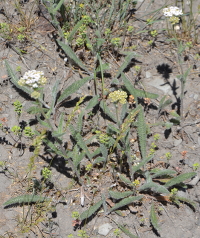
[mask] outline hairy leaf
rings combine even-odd
[[[152,178],[155,178],[165,176],[171,175],[177,173],[173,170],[165,169],[160,171],[159,171],[152,175]]]
[[[93,162],[93,164],[98,164],[99,163],[106,162],[106,158],[102,157],[97,157]]]
[[[166,194],[166,195],[170,194],[170,193],[167,188],[163,186],[153,182],[149,182],[144,184],[139,188],[139,191],[149,190],[149,189],[153,191],[154,192],[161,194]]]
[[[76,125],[77,132],[81,133],[83,124],[83,120],[84,112],[82,111],[79,115]]]
[[[195,176],[197,174],[194,172],[191,172],[187,173],[181,174],[173,178],[163,186],[167,187],[165,188],[168,188],[175,185],[180,183]]]
[[[5,64],[8,74],[10,77],[11,82],[19,89],[21,90],[30,96],[33,91],[34,90],[30,90],[32,89],[24,86],[20,86],[18,83],[18,80],[9,64],[7,63],[9,62],[5,61]]]
[[[192,206],[193,209],[196,210],[196,203],[187,198],[178,196],[175,196],[175,198],[182,202],[184,202]]]
[[[142,199],[144,197],[141,195],[139,196],[131,196],[127,198],[125,198],[119,202],[110,209],[109,213],[125,206],[130,204],[134,202]]]
[[[105,145],[104,144],[100,144],[100,149],[103,156],[107,161],[108,154],[108,151]]]
[[[86,107],[86,111],[87,110],[94,108],[98,103],[99,105],[100,100],[99,102],[99,96],[97,95],[95,96],[93,96],[92,99],[91,99]]]
[[[130,186],[130,185],[133,186],[133,185],[130,179],[121,174],[120,173],[119,177],[121,180],[121,181]]]
[[[101,108],[105,114],[109,117],[115,122],[116,122],[116,118],[115,117],[108,107],[103,100],[101,100],[100,105]]]
[[[154,99],[158,98],[158,95],[156,94],[150,93],[143,90],[135,89],[131,82],[128,80],[124,73],[121,74],[121,75],[125,86],[127,90],[128,90],[131,95],[133,95],[136,100],[137,100],[138,97],[143,98],[147,98]]]
[[[140,150],[142,158],[143,159],[147,158],[146,157],[146,142],[147,138],[146,129],[146,124],[144,114],[144,112],[141,106],[140,109],[138,116],[137,130],[139,141]]]
[[[85,142],[79,132],[78,134],[77,132],[76,137],[77,143],[82,150],[83,150],[90,160],[92,159],[91,153],[89,151],[87,146]]]
[[[71,42],[73,40],[74,36],[79,29],[82,25],[84,21],[83,17],[74,27],[70,32],[70,33],[67,40],[69,41],[67,42]]]
[[[114,191],[110,190],[109,192],[110,196],[111,197],[115,199],[121,199],[127,197],[131,195],[133,195],[133,191],[128,191],[122,192]]]
[[[101,200],[94,205],[90,207],[80,215],[80,217],[81,221],[82,221],[88,218],[94,214],[96,212],[97,212],[98,209],[102,206],[103,202],[103,200]]]
[[[72,49],[69,45],[65,44],[62,42],[58,40],[57,41],[58,43],[63,50],[65,52],[69,59],[70,59],[78,66],[82,69],[86,71],[87,73],[88,71],[87,67],[83,64],[83,63],[76,55]]]
[[[126,227],[119,224],[116,225],[123,231],[121,232],[124,232],[128,237],[133,238],[138,238],[138,237],[134,235],[126,228],[124,228]]]
[[[159,233],[159,229],[157,216],[156,213],[154,204],[152,204],[150,214],[150,219],[151,223],[155,230]]]
[[[62,102],[63,101],[67,98],[72,94],[74,93],[87,82],[93,78],[90,76],[88,77],[82,78],[82,79],[77,81],[73,83],[67,88],[65,89],[58,99],[58,103]]]
[[[116,78],[120,76],[120,74],[124,71],[125,67],[126,69],[127,67],[130,63],[132,59],[136,56],[135,52],[129,52],[125,58],[123,63],[118,70],[116,76]]]
[[[42,202],[49,201],[50,199],[46,197],[43,197],[39,195],[26,194],[28,195],[23,195],[12,198],[6,201],[3,205],[5,207],[12,205],[19,204],[24,204],[33,203]]]
[[[154,155],[152,155],[142,160],[138,165],[132,167],[134,168],[132,168],[133,174],[143,167],[143,166],[151,160],[153,159]]]

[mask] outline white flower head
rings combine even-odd
[[[18,82],[19,85],[24,86],[28,86],[34,88],[39,88],[37,87],[45,85],[47,80],[44,76],[44,72],[42,71],[30,70],[25,73],[23,77],[22,76]]]
[[[163,12],[164,16],[169,17],[175,16],[179,16],[183,15],[183,14],[182,10],[175,6],[176,7],[173,6],[169,6],[171,7],[165,8],[164,7]]]

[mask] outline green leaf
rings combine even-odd
[[[110,209],[109,213],[125,206],[130,204],[134,202],[142,199],[144,197],[141,195],[139,196],[131,196],[127,198],[125,198],[115,205]]]
[[[134,96],[135,99],[139,98],[137,97],[146,98],[154,99],[158,98],[159,95],[157,94],[149,93],[143,90],[135,89],[131,82],[128,80],[124,73],[121,74],[121,75],[125,86],[127,90],[128,90],[130,94]]]
[[[150,214],[150,219],[151,223],[155,230],[159,233],[159,229],[157,215],[156,213],[154,204],[152,204]]]
[[[90,76],[88,77],[86,77],[71,84],[69,87],[65,89],[58,99],[58,103],[65,100],[67,98],[72,94],[77,92],[77,90],[81,87],[87,82],[93,78]]]
[[[28,195],[23,195],[12,198],[6,201],[3,205],[4,207],[17,204],[27,204],[41,202],[49,201],[50,199],[46,197],[43,197],[39,195],[27,194]]]
[[[60,1],[54,9],[53,10],[55,15],[57,12],[61,7],[64,2],[64,0],[60,0]]]
[[[173,170],[165,169],[160,171],[159,171],[152,175],[151,177],[154,178],[165,176],[171,175],[177,173]]]
[[[127,67],[130,63],[132,59],[136,56],[135,52],[129,52],[125,58],[123,63],[118,70],[116,76],[114,77],[118,78],[124,70],[124,69],[128,68]]]
[[[35,114],[42,113],[42,111],[40,107],[36,106],[33,106],[27,109],[27,113],[31,114]]]
[[[74,36],[75,34],[82,25],[84,21],[83,17],[73,28],[70,32],[70,33],[68,37],[68,42],[71,42],[74,38]]]
[[[196,205],[197,207],[196,203],[187,198],[183,197],[175,196],[175,199],[177,199],[182,202],[184,202],[192,206],[193,209],[196,210]]]
[[[133,174],[143,167],[143,166],[151,160],[153,159],[154,155],[152,155],[142,160],[138,165],[132,167],[134,168],[132,168]]]
[[[76,137],[77,143],[82,150],[83,150],[90,160],[92,159],[91,153],[89,151],[87,146],[85,142],[79,132],[78,134],[77,132]]]
[[[146,130],[146,126],[144,114],[143,108],[140,106],[137,107],[140,109],[140,110],[138,114],[137,132],[138,134],[140,150],[142,158],[143,159],[147,158],[146,157],[146,143],[147,137]]]
[[[164,185],[167,189],[168,188],[180,183],[188,179],[190,179],[195,176],[196,176],[196,173],[194,172],[191,172],[187,173],[181,174],[176,177],[173,178]]]
[[[150,190],[157,193],[162,194],[166,194],[166,195],[170,194],[170,193],[167,188],[163,186],[153,182],[148,182],[144,184],[139,188],[139,191]]]
[[[91,99],[86,107],[86,111],[87,110],[94,108],[98,103],[99,105],[100,100],[99,102],[99,96],[97,95],[95,96],[93,96],[92,99]]]
[[[168,100],[164,101],[166,97],[165,95],[160,101],[159,105],[158,109],[159,107],[159,110],[163,110],[164,108],[172,103],[172,100],[170,99],[166,99]]]
[[[29,88],[24,86],[20,86],[18,83],[18,80],[9,64],[7,63],[9,62],[5,61],[5,64],[8,74],[10,77],[11,82],[19,89],[21,90],[30,96],[33,91],[34,90],[32,90]]]
[[[81,133],[83,124],[83,119],[84,113],[82,110],[81,113],[80,113],[76,124],[76,128],[77,132]]]
[[[98,157],[93,161],[93,165],[104,162],[106,162],[106,158],[102,157]]]
[[[138,238],[138,237],[132,234],[128,229],[123,226],[119,224],[116,225],[123,231],[121,232],[124,232],[128,237],[133,238]]]
[[[112,134],[110,135],[115,134],[119,134],[119,129],[113,125],[112,124],[108,124],[107,129],[106,130],[107,134]]]
[[[63,50],[66,54],[69,59],[70,59],[78,66],[82,69],[86,71],[87,72],[89,72],[88,69],[83,63],[76,55],[72,49],[69,45],[65,44],[62,42],[58,40],[57,41],[58,43]]]
[[[80,217],[81,221],[82,221],[89,218],[91,216],[102,206],[103,202],[103,200],[101,200],[94,205],[89,208],[80,215]]]
[[[106,160],[107,160],[108,154],[108,150],[104,144],[100,144],[100,150],[102,154],[105,159]]]
[[[100,106],[104,113],[108,116],[115,122],[116,122],[116,119],[114,115],[113,114],[112,112],[111,114],[110,108],[107,107],[106,103],[102,100],[101,99]]]
[[[130,179],[121,174],[120,173],[119,177],[121,181],[130,186],[134,186],[133,185]]]
[[[122,192],[114,191],[110,190],[109,193],[110,197],[111,197],[118,200],[119,199],[121,199],[127,197],[131,195],[133,195],[133,191],[128,191]]]

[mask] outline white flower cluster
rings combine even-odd
[[[40,87],[38,86],[42,86],[45,85],[47,81],[46,77],[44,77],[44,72],[42,71],[31,70],[27,72],[26,72],[23,77],[22,76],[18,82],[19,85],[22,86],[28,86],[34,88],[34,89]]]
[[[182,10],[177,7],[171,6],[172,7],[164,8],[163,10],[164,16],[169,17],[175,16],[179,16],[183,15],[183,14]]]

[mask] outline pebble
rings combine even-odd
[[[146,71],[146,78],[150,78],[152,75],[149,71]]]
[[[113,227],[108,223],[106,223],[104,224],[100,226],[99,226],[98,230],[98,234],[105,236],[107,236],[111,229],[112,231]]]
[[[182,143],[182,139],[178,139],[180,140],[174,140],[174,145],[175,147],[181,144]]]

